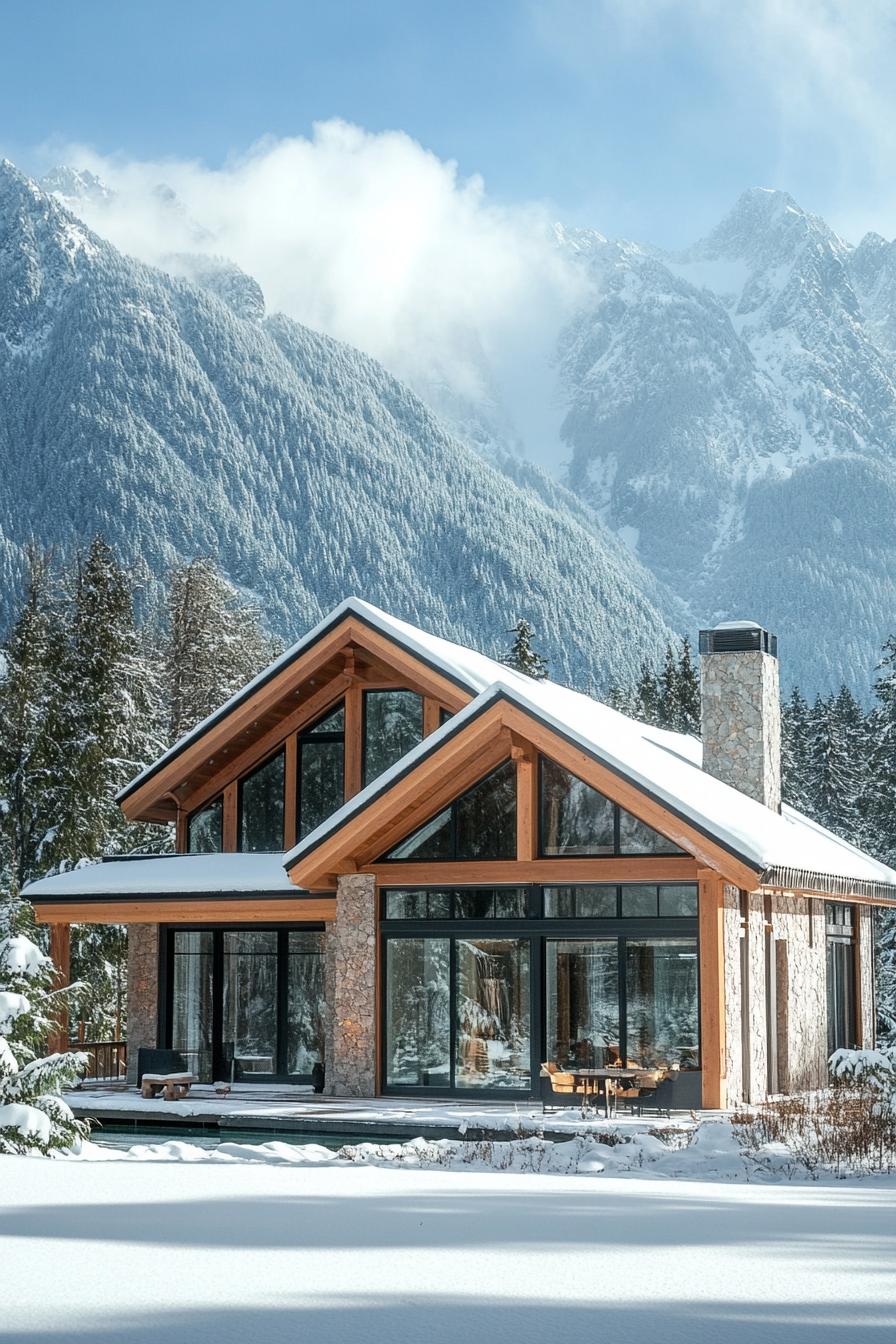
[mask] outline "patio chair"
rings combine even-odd
[[[617,1108],[620,1101],[627,1105],[630,1113],[642,1114],[645,1102],[655,1101],[658,1085],[665,1075],[664,1070],[646,1070],[630,1080],[626,1079],[614,1092],[614,1103]]]
[[[539,1075],[542,1079],[547,1078],[550,1082],[551,1090],[553,1095],[574,1095],[582,1089],[576,1089],[575,1080],[573,1074],[562,1071],[555,1061],[547,1061],[540,1065]],[[547,1108],[543,1100],[543,1113]],[[554,1107],[555,1110],[561,1107]]]

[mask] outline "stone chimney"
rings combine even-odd
[[[736,620],[699,633],[701,661],[701,710],[704,770],[777,812],[781,807],[781,714],[777,638],[753,622]]]

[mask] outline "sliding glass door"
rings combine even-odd
[[[244,928],[168,931],[166,969],[167,1041],[184,1055],[187,1066],[202,1081],[309,1081],[314,1066],[324,1061],[323,931],[291,928]]]

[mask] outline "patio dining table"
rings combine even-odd
[[[643,1072],[643,1068],[627,1067],[590,1068],[569,1067],[568,1071],[573,1077],[575,1087],[581,1082],[583,1095],[583,1113],[587,1106],[589,1096],[594,1097],[603,1094],[605,1114],[607,1118],[611,1117],[610,1103],[613,1092],[611,1084],[614,1080],[630,1080]]]

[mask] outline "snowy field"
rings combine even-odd
[[[525,1343],[573,1337],[764,1344],[889,1341],[896,1331],[896,1180],[801,1180],[775,1155],[747,1170],[722,1126],[710,1126],[701,1145],[663,1155],[643,1139],[623,1161],[584,1143],[479,1148],[507,1170],[490,1169],[469,1144],[356,1149],[354,1163],[319,1148],[300,1149],[276,1142],[258,1150],[232,1144],[214,1153],[172,1143],[127,1154],[87,1149],[88,1160],[0,1157],[0,1280],[3,1286],[0,1339],[5,1344],[142,1344],[171,1336],[188,1344],[341,1344],[356,1337],[372,1344]],[[530,1164],[557,1171],[566,1163],[584,1174],[531,1174],[515,1169]]]

